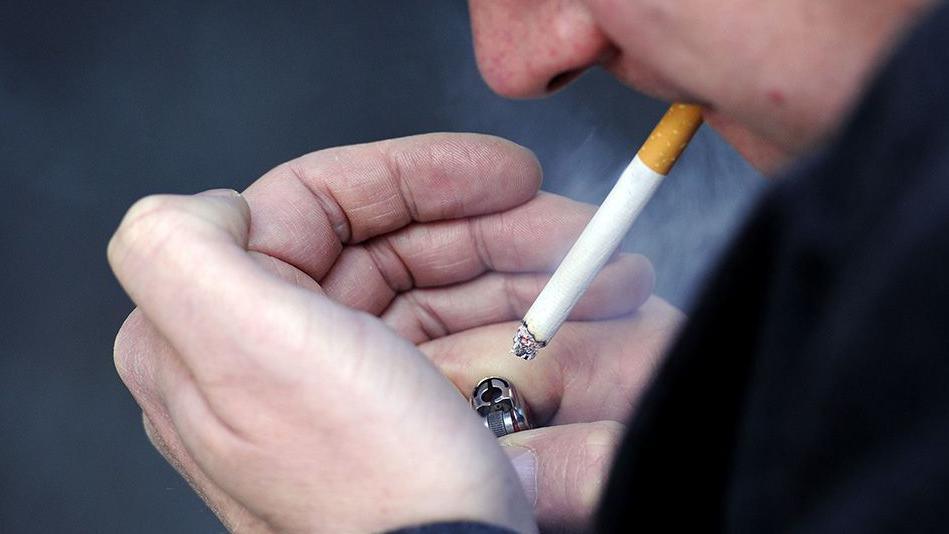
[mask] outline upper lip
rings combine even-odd
[[[654,77],[654,84],[641,87],[628,77],[621,66],[622,54],[616,47],[611,46],[600,58],[597,64],[623,83],[640,92],[661,100],[696,104],[708,109],[712,108],[709,103],[671,83],[660,77]]]

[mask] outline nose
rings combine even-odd
[[[475,50],[479,69],[487,84],[499,95],[515,98],[528,98],[548,95],[569,83],[587,68],[603,60],[612,50],[611,44],[600,31],[595,21],[583,2],[576,0],[469,0],[469,6]]]

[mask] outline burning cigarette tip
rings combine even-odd
[[[526,324],[522,322],[516,331],[513,337],[513,345],[511,351],[512,354],[525,360],[531,360],[535,357],[540,349],[546,346],[546,342],[537,339],[529,330]]]

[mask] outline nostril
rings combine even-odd
[[[580,75],[583,69],[575,69],[562,72],[551,78],[546,87],[546,91],[548,94],[556,91],[570,83]]]

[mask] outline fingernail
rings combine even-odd
[[[526,448],[511,446],[504,446],[503,449],[507,455],[519,478],[528,500],[532,506],[536,505],[537,497],[537,478],[536,457],[533,451]]]
[[[197,196],[222,197],[231,197],[240,196],[240,193],[235,190],[231,189],[223,188],[218,188],[216,189],[212,189],[198,193],[197,192]]]

